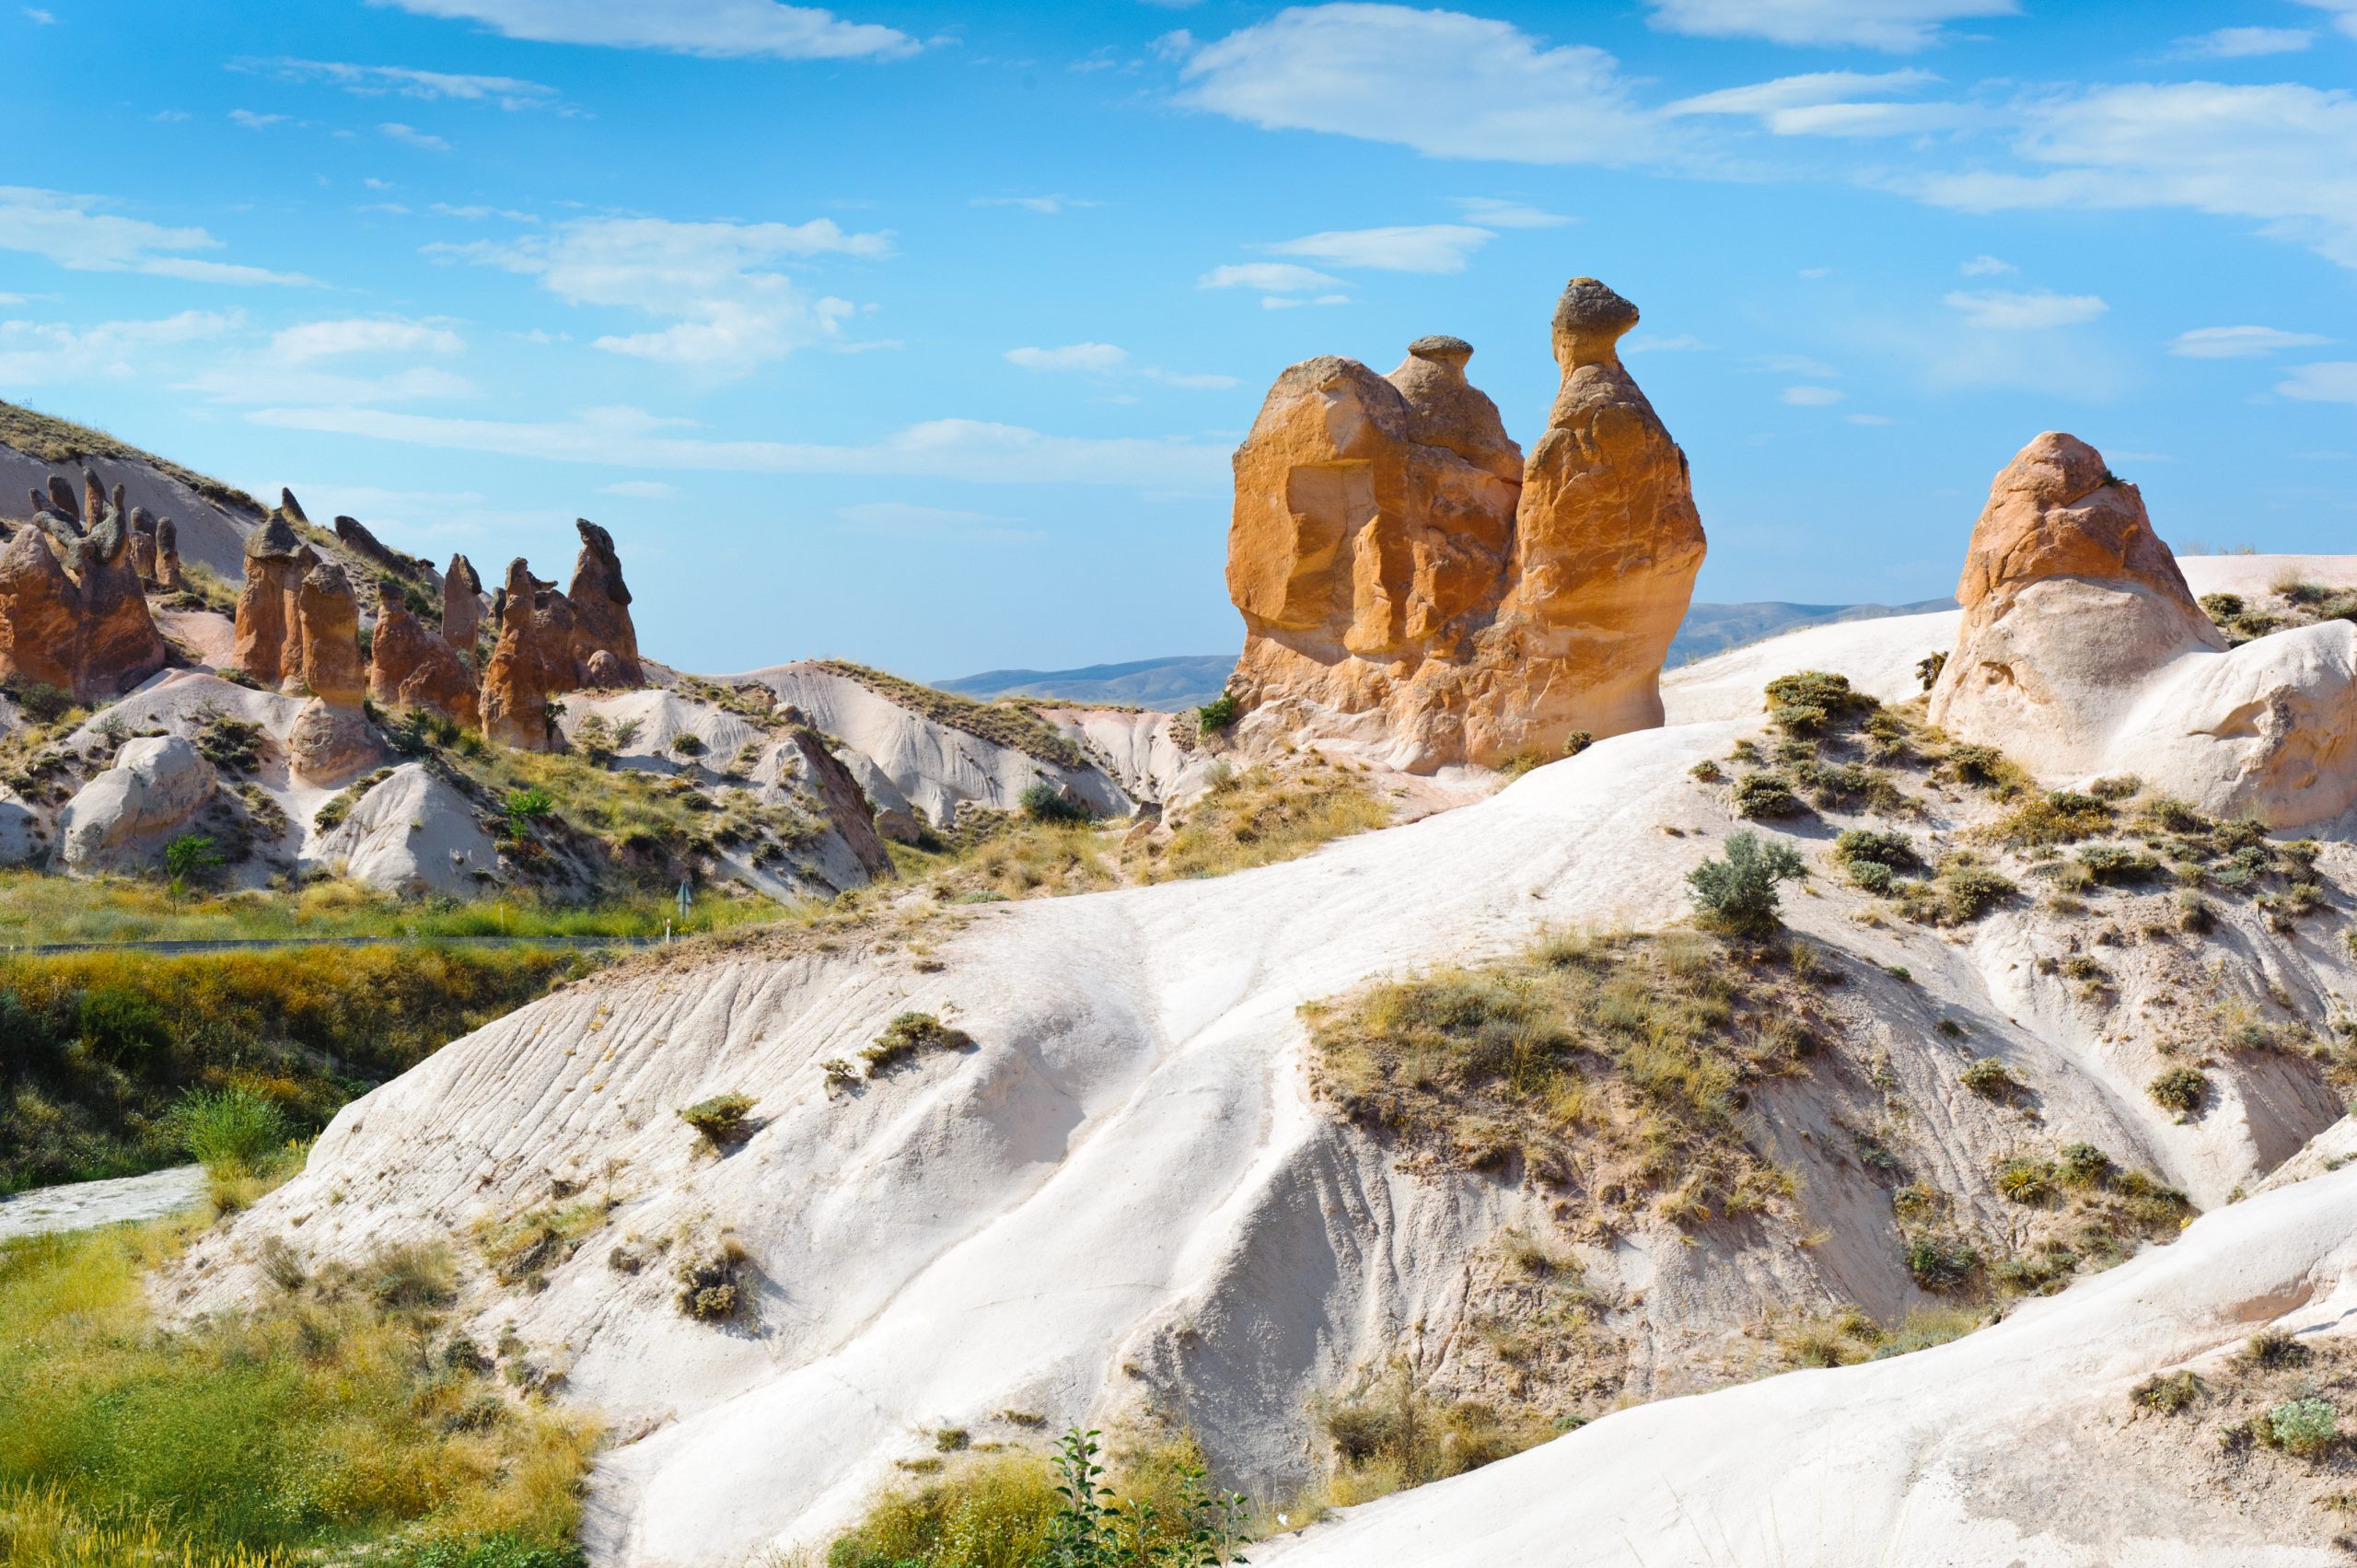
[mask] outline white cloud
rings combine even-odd
[[[1991,276],[2015,273],[2019,271],[2016,266],[1991,255],[1982,254],[1974,257],[1960,264],[1959,271],[1965,276]]]
[[[1346,306],[1353,303],[1350,296],[1332,293],[1306,299],[1274,296],[1264,296],[1260,301],[1261,308],[1270,310],[1282,309],[1305,306],[1326,307]]]
[[[1622,354],[1633,354],[1669,352],[1698,352],[1706,350],[1711,346],[1689,333],[1667,337],[1641,335],[1625,340],[1620,346]]]
[[[1815,385],[1797,385],[1785,388],[1780,394],[1780,401],[1789,405],[1812,407],[1830,405],[1842,400],[1844,393],[1835,389]]]
[[[1462,273],[1471,253],[1495,237],[1490,230],[1464,225],[1434,224],[1418,226],[1396,226],[1348,231],[1328,231],[1260,247],[1274,254],[1303,257],[1338,266],[1428,273]]]
[[[676,488],[668,483],[657,481],[625,481],[601,486],[601,493],[628,498],[651,500],[667,498],[676,494]]]
[[[2107,304],[2096,296],[2064,296],[2054,292],[1957,291],[1943,296],[1945,304],[1964,313],[1969,326],[1992,331],[2035,331],[2081,324],[2094,319],[2107,311]]]
[[[284,58],[237,62],[233,69],[269,73],[288,80],[327,83],[356,96],[394,96],[428,100],[493,101],[509,110],[552,107],[558,100],[557,89],[537,82],[507,76],[443,73],[414,68]]]
[[[2338,30],[2350,37],[2357,37],[2357,0],[2296,0],[2301,4],[2329,13],[2334,18],[2333,24]]]
[[[598,337],[594,345],[608,352],[736,375],[803,347],[837,341],[857,307],[835,296],[815,296],[775,267],[825,254],[877,258],[891,255],[890,234],[848,232],[823,217],[801,225],[673,222],[656,218],[594,218],[559,224],[549,234],[425,248],[427,254],[461,259],[539,277],[545,288],[571,304],[629,308],[673,323],[656,331]]]
[[[541,220],[535,215],[512,209],[495,208],[482,204],[454,205],[440,202],[430,203],[428,210],[438,215],[453,217],[467,221],[478,221],[494,217],[523,224],[537,224]]]
[[[2221,28],[2208,33],[2178,39],[2170,52],[2176,57],[2193,59],[2237,59],[2304,51],[2310,47],[2314,35],[2306,29],[2256,26]]]
[[[1083,370],[1101,373],[1117,370],[1128,364],[1128,353],[1116,345],[1096,343],[1084,343],[1055,348],[1020,347],[1004,352],[1005,361],[1024,368],[1039,371]]]
[[[1894,185],[1940,205],[1967,210],[2171,206],[2262,220],[2265,234],[2305,242],[2344,266],[2357,266],[2357,168],[2347,150],[2357,143],[2357,99],[2347,91],[2286,84],[2245,87],[2197,82],[2107,87],[2030,99],[2017,106],[2016,154],[2047,170],[2031,174],[1988,170],[1893,180]]]
[[[1918,90],[1941,79],[1927,71],[1910,69],[1877,74],[1836,71],[1804,74],[1703,94],[1671,102],[1661,111],[1667,116],[1754,116],[1777,135],[1866,135],[1909,134],[1964,124],[1971,111],[1957,104],[1911,104],[1862,100]]]
[[[1554,164],[1630,165],[1654,160],[1676,145],[1658,121],[1637,107],[1612,55],[1588,45],[1550,47],[1510,24],[1450,11],[1352,3],[1293,7],[1195,51],[1182,67],[1182,102],[1268,129],[1310,130],[1408,145],[1430,156]]]
[[[1097,206],[1098,203],[1056,194],[980,197],[971,198],[970,204],[980,207],[997,206],[1012,206],[1046,215],[1056,215],[1067,208],[1085,208]]]
[[[2304,401],[2327,401],[2357,404],[2357,362],[2323,362],[2294,367],[2275,389],[2279,394]]]
[[[1923,49],[1941,40],[1943,23],[1956,19],[2017,15],[2015,0],[1650,0],[1653,26],[1681,33],[1710,37],[1749,37],[1791,45],[1819,46],[1852,45],[1902,53]]]
[[[1114,344],[1085,343],[1055,348],[1021,347],[1007,351],[1004,356],[1009,363],[1036,371],[1083,371],[1103,376],[1125,374],[1181,389],[1212,390],[1229,389],[1238,384],[1237,377],[1219,374],[1173,372],[1155,366],[1132,366],[1129,353]]]
[[[2170,344],[2169,352],[2177,356],[2209,359],[2258,357],[2284,349],[2319,345],[2331,341],[2324,336],[2258,326],[2247,325],[2195,329],[2181,333]]]
[[[663,419],[629,408],[591,410],[566,421],[532,422],[455,419],[367,409],[273,407],[247,416],[266,426],[358,436],[436,448],[468,450],[552,461],[656,470],[936,477],[984,483],[1062,483],[1195,490],[1224,483],[1229,466],[1230,445],[1172,439],[1065,437],[1012,425],[963,419],[939,419],[912,425],[864,447],[716,440],[676,433],[685,422]]]
[[[269,113],[260,113],[240,108],[229,110],[226,117],[234,123],[250,130],[261,130],[273,125],[285,122],[289,117],[284,114]]]
[[[463,352],[464,342],[457,333],[440,326],[388,319],[350,319],[309,322],[276,332],[271,341],[271,353],[277,361],[293,366],[326,357],[362,353],[394,353],[451,355]]]
[[[57,25],[58,19],[52,13],[43,8],[26,7],[21,11],[24,17],[37,26],[51,26]]]
[[[784,59],[835,59],[897,56],[913,52],[918,44],[907,35],[889,27],[844,21],[828,10],[759,0],[369,0],[429,17],[476,20],[506,36],[524,40],[649,49],[709,57],[762,56]]]
[[[887,536],[973,542],[1020,543],[1038,542],[1046,537],[1042,531],[1010,526],[1024,521],[976,512],[894,502],[871,502],[840,507],[836,515],[858,531]]]
[[[191,310],[159,320],[107,322],[85,329],[21,320],[0,321],[0,387],[17,388],[127,378],[154,371],[151,350],[216,338],[235,329],[240,319],[237,315]]]
[[[1486,197],[1460,197],[1450,199],[1467,219],[1491,228],[1529,229],[1562,226],[1575,221],[1573,217],[1550,212],[1517,201]]]
[[[451,145],[442,137],[420,130],[402,122],[389,122],[380,124],[378,128],[383,134],[398,142],[424,150],[447,152],[451,150]]]
[[[0,250],[36,253],[70,271],[134,272],[201,282],[309,285],[316,282],[306,276],[167,253],[219,249],[222,242],[198,227],[170,228],[102,211],[103,198],[25,187],[0,186]]]
[[[1202,274],[1197,281],[1199,289],[1241,287],[1270,293],[1300,293],[1314,290],[1346,286],[1341,279],[1293,263],[1263,262],[1221,265]]]

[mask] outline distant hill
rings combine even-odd
[[[1029,696],[1131,705],[1169,711],[1202,705],[1218,696],[1234,666],[1234,656],[1178,656],[1054,671],[1002,669],[933,683],[940,689],[982,701],[1006,696]],[[1666,664],[1672,668],[1792,630],[1829,623],[1955,609],[1954,599],[1943,598],[1906,604],[1813,605],[1771,602],[1738,604],[1694,603],[1668,651]]]
[[[1808,605],[1771,601],[1737,604],[1693,603],[1670,647],[1665,663],[1671,668],[1791,631],[1830,623],[1953,610],[1957,606],[1952,597],[1904,604]]]
[[[1172,711],[1205,704],[1218,697],[1236,662],[1234,655],[1174,656],[1053,671],[1002,669],[933,683],[940,689],[982,701],[1019,695],[1111,703]]]

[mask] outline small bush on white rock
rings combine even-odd
[[[1776,883],[1805,875],[1805,868],[1797,853],[1781,842],[1763,842],[1756,834],[1740,830],[1727,840],[1724,859],[1707,859],[1688,875],[1688,882],[1701,924],[1734,935],[1760,935],[1777,929],[1780,902]]]

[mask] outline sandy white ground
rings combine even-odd
[[[468,1237],[474,1221],[606,1188],[624,1203],[538,1295],[477,1289],[466,1306],[486,1335],[508,1325],[625,1435],[593,1479],[586,1539],[599,1565],[735,1565],[763,1548],[821,1545],[946,1424],[1016,1438],[997,1411],[1036,1411],[1054,1425],[1134,1411],[1148,1388],[1170,1398],[1226,1471],[1281,1482],[1311,1464],[1306,1400],[1460,1311],[1465,1260],[1525,1209],[1518,1191],[1481,1177],[1412,1178],[1306,1098],[1300,1005],[1381,974],[1504,951],[1551,923],[1659,924],[1686,912],[1683,875],[1736,826],[1686,773],[1753,726],[1763,680],[1810,665],[1912,685],[1922,628],[1877,621],[1809,631],[1682,670],[1673,688],[1724,715],[1610,739],[1473,806],[1229,878],[981,908],[923,957],[836,949],[728,955],[579,984],[504,1019],[345,1109],[318,1143],[305,1174],[198,1247],[166,1287],[184,1308],[232,1305],[257,1283],[252,1249],[272,1233],[308,1251],[356,1256],[391,1240]],[[2195,1125],[2178,1125],[2144,1098],[2150,1049],[2112,1032],[2037,967],[2027,917],[1996,917],[1956,935],[1852,922],[1858,897],[1831,888],[1788,904],[1792,922],[1852,958],[1910,1098],[1936,1109],[1961,1061],[1931,1026],[1956,1017],[2037,1092],[2046,1127],[2088,1139],[2217,1204],[2331,1122],[2340,1109],[2289,1074],[2253,1068]],[[1738,1389],[1708,1449],[1701,1428],[1677,1428],[1655,1453],[1694,1450],[1754,1528],[1750,1500],[1778,1497],[1778,1518],[1872,1551],[1793,1561],[1879,1562],[1899,1462],[1800,1492],[1796,1519],[1766,1476],[1812,1423],[1856,1429],[1898,1454],[1947,1455],[1898,1394],[1936,1377],[1950,1411],[2007,1398],[2019,1372],[1996,1359],[1911,1360],[1866,1376],[1777,1378],[1791,1397]],[[2140,1280],[2168,1283],[2145,1336],[2055,1383],[2062,1399],[2211,1333],[2221,1318],[2270,1316],[2302,1299],[2267,1283],[2290,1271],[2336,1278],[2357,1189],[2340,1182],[2279,1210],[2246,1205],[2206,1223],[2198,1279],[2176,1257],[2103,1277],[2021,1319],[2104,1326]],[[1660,1313],[1740,1310],[1744,1290],[1674,1234],[1637,1233],[1612,1261]],[[976,1040],[830,1100],[819,1063],[855,1053],[905,1008],[939,1013]],[[749,1252],[759,1325],[715,1330],[678,1314],[672,1267],[727,1234]],[[1995,1534],[1958,1534],[1961,1555],[1889,1561],[2073,1563],[2073,1521],[2013,1501],[2021,1545],[1988,1556]],[[2270,976],[2309,1007],[2351,988],[2346,949],[2305,940],[2265,952]],[[726,1158],[698,1152],[674,1109],[728,1089],[757,1095],[761,1128]],[[1603,1423],[1582,1453],[1678,1418],[1642,1411]],[[2190,1537],[2127,1562],[2226,1563]],[[1411,1562],[1361,1539],[1321,1561]],[[1628,1562],[1683,1561],[1656,1531]],[[846,700],[834,721],[900,725]],[[1813,1473],[1843,1478],[1850,1450],[1836,1444]],[[1985,1165],[1987,1151],[1956,1141],[1937,1157]],[[1614,1561],[1508,1552],[1464,1562]],[[2261,1213],[2293,1216],[2260,1234],[2234,1222]]]
[[[191,1165],[134,1177],[64,1184],[30,1190],[0,1200],[0,1240],[162,1217],[195,1207],[205,1192],[205,1176],[202,1167]]]

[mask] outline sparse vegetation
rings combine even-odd
[[[1140,879],[1149,881],[1218,876],[1295,858],[1330,841],[1389,825],[1391,812],[1356,772],[1319,758],[1310,758],[1287,777],[1261,766],[1230,775],[1174,817],[1168,844],[1150,849]]]
[[[1057,785],[1041,779],[1026,787],[1018,800],[1023,816],[1033,822],[1051,823],[1084,823],[1090,819],[1091,814],[1086,807]]]
[[[1762,771],[1741,775],[1735,783],[1733,797],[1737,815],[1748,819],[1782,819],[1805,815],[1808,808],[1794,791],[1791,781],[1780,772]]]
[[[1198,726],[1201,734],[1207,737],[1225,730],[1234,724],[1238,715],[1238,706],[1233,695],[1224,691],[1219,697],[1197,709]]]
[[[750,1305],[740,1286],[740,1276],[749,1258],[743,1248],[733,1239],[724,1237],[716,1246],[690,1253],[679,1265],[677,1304],[681,1314],[700,1321],[717,1323],[736,1320],[744,1315]]]
[[[582,961],[562,953],[387,947],[200,955],[105,954],[0,958],[0,1191],[55,1181],[131,1174],[175,1162],[187,1150],[214,1164],[190,1139],[269,1107],[291,1137],[319,1127],[347,1099],[423,1059],[446,1042],[540,994],[557,979],[582,971]]]
[[[710,1097],[679,1109],[677,1114],[707,1144],[718,1149],[741,1141],[749,1132],[749,1117],[757,1102],[754,1098],[736,1091]]]
[[[1016,750],[1054,766],[1075,770],[1087,765],[1081,749],[1026,704],[1013,700],[983,703],[844,660],[818,660],[818,668],[855,681],[895,703],[940,724]]]
[[[1761,935],[1777,929],[1779,903],[1776,883],[1805,875],[1805,868],[1796,852],[1782,841],[1763,842],[1755,834],[1740,830],[1727,838],[1724,859],[1705,858],[1686,878],[1700,920],[1710,928],[1744,935]]]
[[[972,1038],[964,1031],[945,1024],[931,1013],[910,1011],[900,1014],[862,1054],[870,1077],[879,1076],[924,1050],[962,1051],[972,1048]]]
[[[2157,1105],[2190,1116],[2201,1108],[2208,1092],[2208,1077],[2198,1068],[2181,1065],[2165,1070],[2147,1085],[2147,1092]]]
[[[248,1568],[337,1562],[412,1568],[468,1564],[575,1568],[578,1489],[597,1434],[586,1422],[502,1393],[482,1360],[447,1353],[447,1260],[414,1249],[385,1252],[357,1267],[280,1268],[276,1295],[168,1332],[154,1322],[142,1288],[143,1272],[175,1251],[188,1228],[170,1225],[85,1232],[0,1244],[0,1561],[41,1568],[141,1563]]]

